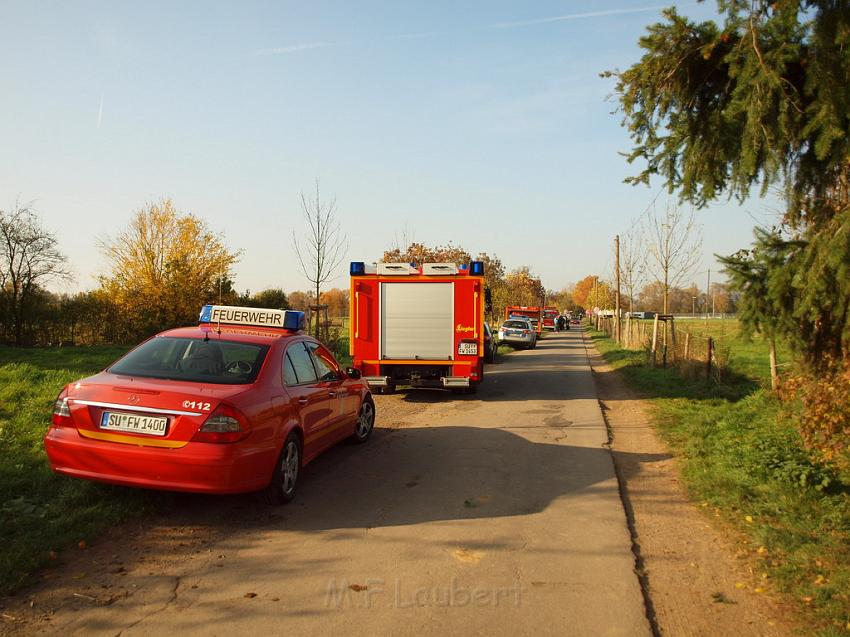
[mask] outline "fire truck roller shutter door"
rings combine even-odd
[[[454,299],[452,283],[393,283],[382,283],[381,296],[381,355],[383,359],[417,359],[446,360],[452,357],[454,345],[453,338]]]

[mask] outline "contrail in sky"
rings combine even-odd
[[[569,14],[521,21],[491,24],[483,27],[493,29],[505,29],[536,25],[570,20],[628,14],[639,13],[654,11],[659,11],[665,8],[664,6],[651,6],[649,7],[643,7],[623,9],[615,9],[591,12]]]
[[[97,120],[97,129],[99,130],[101,126],[103,110],[104,98],[104,93],[102,92],[99,105]]]
[[[411,39],[418,39],[443,36],[484,29],[510,29],[573,20],[659,11],[666,7],[661,5],[641,7],[604,10],[588,12],[559,15],[521,21],[487,24],[447,31],[437,31],[389,35],[378,38],[385,41]],[[318,42],[292,45],[262,49],[253,53],[258,56],[266,56],[286,54],[311,49],[333,47],[357,43],[349,40],[349,42]]]
[[[300,44],[262,49],[255,52],[255,55],[262,56],[277,55],[312,49],[339,46],[345,43],[321,42]]]

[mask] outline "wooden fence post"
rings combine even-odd
[[[673,317],[671,315],[670,322],[671,339],[672,347],[672,351],[671,362],[675,362],[677,358],[677,344],[675,328],[675,322]]]
[[[711,375],[712,361],[714,346],[714,341],[712,337],[709,337],[707,346],[708,350],[706,369],[706,378],[710,379]]]
[[[651,358],[651,362],[654,368],[655,364],[656,366],[658,335],[658,316],[656,315],[654,320],[653,329],[652,341]]]
[[[769,358],[770,364],[771,390],[776,391],[779,387],[780,382],[778,374],[776,350],[775,340],[772,336],[769,340]]]
[[[690,332],[685,332],[684,355],[684,359],[687,360],[689,359],[690,347]]]

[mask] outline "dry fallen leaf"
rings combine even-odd
[[[87,548],[87,544],[85,540],[80,540],[78,543],[78,547],[80,550],[84,550]]]
[[[477,551],[473,551],[465,549],[458,549],[452,552],[453,556],[460,561],[470,563],[478,563],[483,558],[483,554]]]
[[[351,584],[348,588],[356,592],[360,592],[363,591],[368,590],[368,586],[357,584]]]
[[[244,595],[245,598],[253,598],[257,597],[257,593],[253,592],[249,592]]]
[[[738,582],[735,584],[735,588],[738,589],[744,589],[748,586],[744,583],[742,582]]]

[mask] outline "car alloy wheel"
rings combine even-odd
[[[294,497],[300,473],[301,463],[301,447],[299,437],[295,432],[291,432],[284,443],[274,475],[266,491],[267,498],[271,504],[283,504],[291,501]]]
[[[287,442],[282,455],[280,475],[281,479],[281,487],[284,494],[291,497],[295,490],[296,485],[300,469],[300,452],[296,440],[290,438]]]
[[[375,418],[375,409],[371,399],[366,399],[362,404],[355,427],[355,433],[354,437],[356,442],[365,442],[368,438],[373,430]]]

